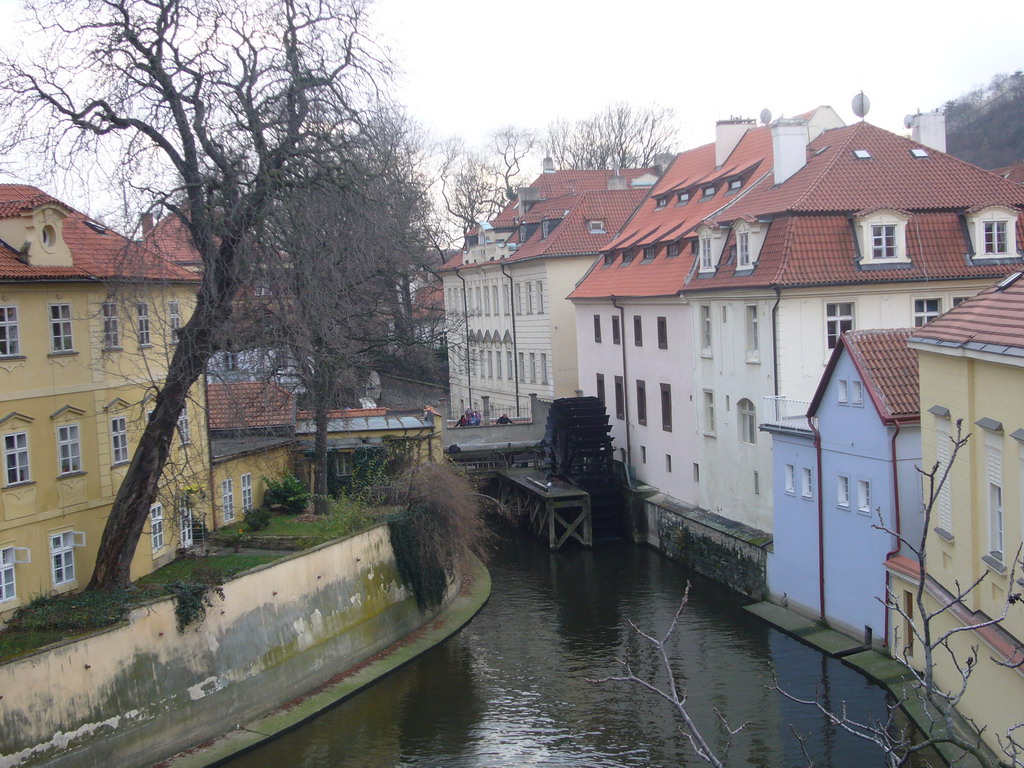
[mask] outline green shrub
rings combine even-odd
[[[129,610],[140,602],[140,595],[126,590],[90,591],[80,593],[37,597],[16,613],[8,625],[10,629],[41,631],[55,631],[67,634],[75,634],[111,625],[123,619]]]
[[[261,507],[252,509],[244,514],[244,520],[245,524],[249,530],[254,532],[266,529],[270,524],[272,516],[272,512],[265,507]]]
[[[327,513],[316,524],[316,532],[307,540],[310,545],[318,544],[355,533],[371,526],[382,519],[381,511],[366,504],[360,496],[343,495],[337,499],[329,499]]]
[[[300,514],[305,511],[309,502],[311,495],[303,483],[293,473],[284,476],[279,480],[263,477],[266,488],[264,496],[264,503],[271,506],[280,505],[290,514]]]
[[[212,607],[213,603],[212,595],[216,593],[223,601],[224,593],[222,587],[209,583],[176,580],[164,585],[164,590],[173,596],[177,629],[179,633],[183,633],[191,624],[199,624],[205,619],[207,607]]]

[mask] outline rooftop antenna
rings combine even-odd
[[[863,91],[861,91],[852,99],[852,109],[854,114],[863,121],[870,108],[870,101]]]
[[[761,110],[759,117],[761,124],[766,125],[770,123],[772,118],[772,114],[769,108],[765,108]]]

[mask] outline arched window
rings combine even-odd
[[[757,425],[756,410],[752,402],[748,399],[743,398],[738,402],[737,407],[739,418],[739,438],[742,443],[754,445],[757,441]]]

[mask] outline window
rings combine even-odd
[[[617,315],[613,315],[611,319],[612,323],[612,343],[617,345],[621,343],[621,338],[619,317]]]
[[[851,380],[851,404],[857,406],[863,405],[863,383],[859,380]]]
[[[679,256],[681,251],[680,243],[676,242],[675,243],[671,243],[667,246],[666,257],[669,258],[674,258]]]
[[[646,446],[641,445],[641,461],[642,465],[647,463],[647,451]]]
[[[152,505],[150,511],[151,548],[154,553],[165,546],[164,528],[164,523],[163,506],[159,502]]]
[[[179,500],[179,516],[180,546],[185,549],[192,547],[194,542],[193,529],[193,511],[186,496]]]
[[[495,360],[495,378],[499,380],[502,378],[502,353],[499,349],[498,351],[496,351],[494,356]]]
[[[541,383],[544,384],[548,384],[549,380],[547,366],[547,357],[546,353],[540,353],[540,361]]]
[[[671,474],[672,470],[672,456],[669,454],[665,454],[665,460],[666,472]]]
[[[615,412],[616,418],[621,420],[624,419],[624,387],[622,376],[615,376],[614,381]]]
[[[616,254],[614,251],[609,251],[604,254],[603,261],[604,266],[609,266],[613,264],[615,260]]]
[[[689,202],[690,196],[690,192],[678,192],[677,195],[677,205],[684,205]]]
[[[177,422],[177,428],[182,445],[186,445],[191,443],[187,406],[185,406],[180,413]]]
[[[487,286],[483,286],[483,310],[485,315],[489,316],[491,313],[491,303],[490,292]]]
[[[137,324],[138,342],[140,346],[147,346],[151,344],[150,334],[149,313],[148,303],[140,302],[136,305],[137,311]]]
[[[872,259],[879,260],[889,260],[897,258],[896,231],[896,226],[892,224],[877,224],[871,226],[871,253]]]
[[[179,333],[182,323],[180,304],[178,301],[170,301],[168,305],[168,309],[170,333],[170,341],[172,344],[177,343]]]
[[[64,475],[81,472],[81,452],[79,427],[76,423],[58,427],[58,452],[59,474]]]
[[[590,220],[588,223],[588,232],[591,234],[605,234],[606,232],[604,222],[600,220]]]
[[[4,461],[6,486],[30,481],[29,466],[29,457],[27,441],[27,431],[4,435]]]
[[[643,249],[643,261],[650,261],[654,259],[656,255],[656,248],[653,246],[645,246]]]
[[[539,314],[543,314],[545,310],[544,305],[543,281],[537,281],[537,311]]]
[[[812,476],[811,468],[804,467],[801,471],[801,493],[802,497],[807,499],[812,498],[813,493]]]
[[[712,328],[711,309],[710,305],[700,305],[700,321],[701,343],[701,354],[704,356],[712,356]]]
[[[657,328],[658,349],[668,349],[667,326],[667,317],[658,317],[656,322]]]
[[[647,425],[646,383],[642,380],[636,380],[636,393],[637,401],[636,405],[637,411],[637,420],[640,425]]]
[[[510,315],[511,312],[510,307],[510,297],[511,289],[508,291],[501,291],[502,298],[503,312],[506,315]]]
[[[1000,255],[1008,255],[1007,223],[1004,219],[999,221],[983,221],[983,254],[987,256]]]
[[[667,196],[660,196],[656,198],[656,210],[662,209],[666,207],[668,200]]]
[[[525,356],[525,352],[518,352],[518,380],[521,382],[526,382]]]
[[[50,536],[50,543],[53,585],[57,586],[75,581],[74,546],[84,546],[84,533],[69,531],[63,533]]]
[[[103,336],[103,345],[105,349],[115,349],[120,347],[120,341],[118,311],[117,303],[107,302],[102,304]]]
[[[30,550],[26,547],[7,547],[0,550],[0,602],[5,602],[16,598],[15,565],[20,564],[30,563]]]
[[[507,380],[512,380],[514,375],[514,360],[512,351],[507,351],[506,354],[507,367],[506,372],[506,376]]]
[[[660,385],[662,424],[663,431],[672,432],[673,415],[672,410],[671,384],[661,383]]]
[[[242,508],[243,514],[252,511],[253,507],[253,497],[252,476],[249,472],[241,475],[240,482],[241,482],[242,504]]]
[[[117,465],[125,463],[129,460],[128,442],[126,421],[126,417],[116,417],[111,419],[110,424],[111,446],[111,461],[112,465]]]
[[[937,298],[914,299],[914,327],[920,327],[941,315],[941,299]]]
[[[602,343],[602,327],[601,316],[597,314],[593,315],[594,333],[594,339],[595,343]]]
[[[952,448],[951,435],[951,421],[947,418],[936,418],[936,456],[941,472],[948,466],[951,459]],[[953,481],[954,473],[950,472],[947,476],[946,481],[939,490],[938,497],[938,527],[948,535],[952,537],[952,504],[951,485]]]
[[[738,248],[737,263],[740,268],[751,267],[750,257],[749,238],[749,233],[744,231],[737,234],[737,242]]]
[[[17,310],[16,306],[0,306],[0,357],[18,356],[20,351]]]
[[[795,468],[793,464],[786,464],[784,470],[784,489],[787,494],[795,494]]]
[[[629,248],[622,251],[622,261],[623,265],[631,263],[633,260],[635,255],[635,251],[633,248]]]
[[[490,349],[486,353],[487,377],[492,379],[494,378],[493,359],[493,353]]]
[[[986,463],[986,474],[988,482],[989,528],[989,555],[1001,565],[1004,561],[1004,530],[1002,481],[1002,449],[999,435],[989,433],[985,435]]]
[[[753,473],[753,491],[755,495],[760,495],[760,482],[759,473],[756,469]]]
[[[527,314],[534,314],[534,286],[533,282],[526,282],[527,294]]]
[[[227,478],[221,482],[222,512],[224,522],[229,522],[234,520],[235,516],[233,482],[233,478]]]
[[[708,198],[714,195],[715,191],[715,185],[710,185],[703,188],[702,193],[702,198]]]
[[[747,362],[759,362],[758,309],[757,305],[746,305],[745,310],[746,352],[746,358]]]
[[[638,315],[634,315],[633,320],[634,340],[635,346],[639,347],[643,346],[643,338],[642,317]]]
[[[756,409],[752,402],[748,399],[744,398],[737,403],[737,409],[739,417],[739,438],[741,442],[746,444],[755,445],[757,441],[757,424]]]
[[[849,382],[846,380],[838,380],[837,397],[838,403],[844,405],[848,404],[849,398]]]
[[[841,334],[854,328],[854,304],[850,302],[842,302],[840,303],[826,303],[826,324],[828,349],[834,349]]]
[[[524,314],[523,308],[522,283],[515,284],[515,296],[516,314],[520,315]]]
[[[499,289],[497,285],[493,285],[491,291],[492,289],[492,293],[493,311],[494,315],[499,315]]]
[[[850,489],[849,478],[840,474],[837,478],[837,503],[839,507],[848,508],[850,501]]]
[[[707,390],[703,390],[703,397],[704,433],[708,435],[715,435],[715,408],[714,395],[713,391]]]
[[[871,483],[867,480],[857,480],[857,510],[864,514],[870,514],[872,501],[871,494]]]
[[[712,260],[712,250],[711,237],[708,235],[702,235],[699,240],[700,264],[700,271],[712,271],[714,267]]]
[[[606,404],[605,378],[603,374],[597,372],[596,377],[596,396],[602,404]]]
[[[693,480],[694,483],[699,483],[700,479],[700,471],[699,464],[695,462],[692,466]]]
[[[530,383],[536,383],[537,381],[536,354],[531,352],[529,355],[530,361]]]
[[[71,312],[69,304],[51,304],[49,308],[51,339],[51,351],[55,353],[73,351],[72,333]]]

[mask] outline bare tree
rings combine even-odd
[[[610,105],[596,115],[574,122],[560,120],[549,124],[546,138],[549,154],[558,168],[573,169],[603,169],[652,166],[658,154],[672,151],[677,132],[674,111],[666,107],[651,106],[637,108],[621,102]]]
[[[49,159],[51,168],[67,161],[85,162],[87,151],[135,168],[137,189],[179,218],[204,266],[194,312],[183,328],[146,428],[116,497],[102,537],[90,589],[128,585],[130,565],[167,457],[175,426],[188,393],[221,343],[219,334],[255,255],[268,211],[284,191],[308,182],[317,166],[331,170],[344,163],[349,138],[360,130],[360,107],[383,65],[369,52],[362,36],[364,6],[360,0],[302,0],[235,2],[200,0],[38,0],[30,9],[52,45],[33,60],[18,52],[0,60],[0,114],[8,130],[2,146],[7,153],[31,152]]]

